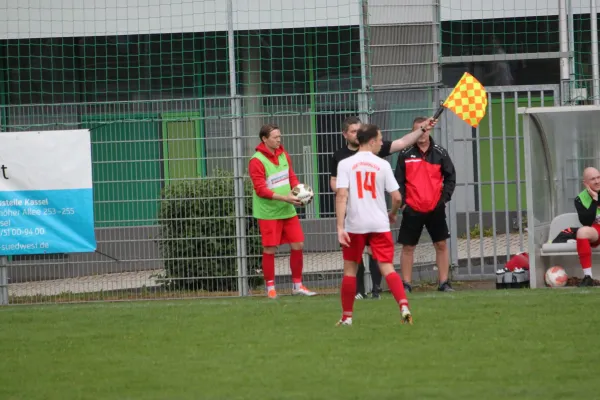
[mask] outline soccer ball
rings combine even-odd
[[[563,287],[567,284],[568,276],[563,268],[559,266],[553,266],[546,271],[545,276],[545,282],[548,286],[553,287]]]
[[[292,194],[298,198],[303,205],[307,205],[308,204],[313,200],[314,194],[314,193],[311,187],[307,185],[303,184],[298,184],[297,186],[292,189]]]

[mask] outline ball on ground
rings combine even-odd
[[[557,266],[553,266],[546,271],[545,276],[545,282],[548,286],[553,287],[563,287],[567,284],[568,276],[566,272],[563,267]]]

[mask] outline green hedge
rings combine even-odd
[[[177,290],[238,291],[238,279],[235,211],[234,192],[234,180],[231,173],[217,170],[213,177],[202,179],[171,182],[163,191],[159,214],[161,229],[160,247],[165,263],[166,287]],[[252,216],[251,197],[245,200],[246,234],[248,275],[260,275],[262,249],[257,222]],[[259,276],[248,279],[251,288],[262,284],[262,278]],[[252,192],[251,182],[248,178],[245,182],[245,196],[250,196]]]

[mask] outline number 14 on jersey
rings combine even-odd
[[[370,192],[373,199],[377,199],[376,188],[376,172],[370,171],[356,171],[357,189],[359,199],[363,199],[365,195],[365,192]]]

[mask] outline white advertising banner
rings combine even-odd
[[[96,250],[94,226],[91,149],[90,130],[72,130],[66,131],[17,132],[0,133],[0,255],[48,254],[57,253],[92,252]]]

